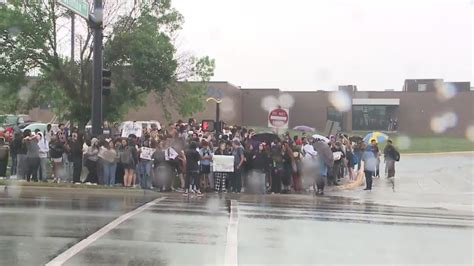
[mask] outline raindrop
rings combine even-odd
[[[457,88],[454,84],[450,83],[446,83],[438,81],[434,85],[436,89],[438,99],[444,101],[450,99],[456,95],[458,90],[457,89]]]
[[[284,108],[289,108],[293,107],[294,103],[294,97],[289,94],[283,94],[278,97],[279,104],[280,106]]]
[[[447,112],[443,117],[448,128],[452,128],[456,126],[457,124],[457,115],[453,112]]]
[[[411,139],[407,136],[403,135],[399,135],[396,140],[396,144],[400,150],[406,150],[410,148],[411,144]]]
[[[466,128],[466,138],[469,140],[474,142],[474,125],[471,125]]]
[[[448,112],[431,118],[430,125],[431,129],[436,133],[442,133],[446,131],[447,129],[455,127],[457,124],[457,119],[458,121],[457,115],[453,112]]]
[[[268,111],[271,110],[279,105],[279,102],[277,98],[273,96],[267,96],[263,98],[261,102],[261,106],[264,110]]]
[[[331,92],[328,97],[330,102],[338,111],[343,112],[349,111],[351,107],[351,101],[349,95],[344,91],[334,91],[336,92]]]

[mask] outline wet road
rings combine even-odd
[[[187,198],[175,193],[167,193],[89,190],[19,188],[0,193],[0,259],[2,265],[44,265],[82,240],[133,209],[155,199],[160,199],[108,231],[65,261],[65,265],[223,265],[227,262],[236,262],[240,265],[252,264],[257,265],[280,264],[284,265],[334,263],[350,264],[427,263],[451,264],[455,263],[472,264],[474,218],[469,211],[382,205],[344,197],[314,197],[303,195],[222,195],[210,194],[202,198]],[[236,230],[230,230],[232,220]],[[229,209],[229,200],[233,200]]]

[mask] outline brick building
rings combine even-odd
[[[470,82],[445,82],[441,79],[419,79],[415,80],[405,80],[402,91],[359,91],[355,85],[340,86],[338,91],[282,91],[276,88],[261,89],[247,88],[241,88],[228,82],[208,82],[208,93],[214,94],[218,91],[224,102],[220,106],[221,119],[229,124],[264,127],[267,125],[267,113],[261,105],[265,97],[272,96],[276,98],[283,94],[290,94],[295,101],[290,110],[289,126],[305,125],[313,127],[319,130],[324,130],[327,120],[332,120],[340,122],[342,129],[348,132],[355,130],[394,130],[408,134],[425,135],[440,133],[458,136],[465,136],[466,128],[474,123],[474,92],[470,88]],[[166,122],[163,113],[153,97],[148,97],[147,105],[131,111],[123,119],[128,120],[157,120]],[[206,119],[215,119],[216,103],[210,101],[206,106],[205,110],[194,115],[197,120]],[[47,110],[33,109],[30,114],[34,120],[47,121],[52,117]],[[171,120],[184,119],[174,112]]]

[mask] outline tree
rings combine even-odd
[[[208,57],[198,58],[189,54],[178,54],[174,41],[184,21],[182,15],[171,6],[171,0],[135,0],[133,6],[126,9],[116,1],[105,2],[104,41],[104,65],[112,70],[113,91],[111,95],[104,98],[104,117],[110,120],[118,120],[133,106],[140,106],[149,94],[156,95],[158,101],[162,103],[164,109],[174,108],[184,116],[203,109],[205,83],[213,76],[215,62]],[[92,65],[91,59],[92,49],[92,32],[85,25],[80,36],[81,43],[78,60],[72,61],[60,51],[60,37],[65,35],[62,27],[68,23],[66,10],[58,7],[53,0],[29,1],[12,0],[5,5],[0,5],[0,93],[8,97],[1,99],[2,111],[10,111],[25,110],[45,102],[51,105],[56,114],[84,125],[90,118]],[[19,88],[28,85],[29,91],[19,95]],[[189,80],[202,81],[202,83],[180,83]],[[32,83],[28,77],[33,75],[37,77]]]

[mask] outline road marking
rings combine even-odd
[[[153,205],[167,198],[165,197],[161,197],[147,203],[131,211],[120,216],[91,235],[76,244],[56,257],[48,263],[47,262],[46,266],[57,266],[62,265],[68,260],[81,251],[103,236],[116,227],[128,219],[142,212]]]
[[[230,214],[228,227],[227,234],[227,238],[225,252],[225,265],[230,266],[230,265],[234,266],[238,266],[238,208],[237,201],[231,199],[230,204]]]

